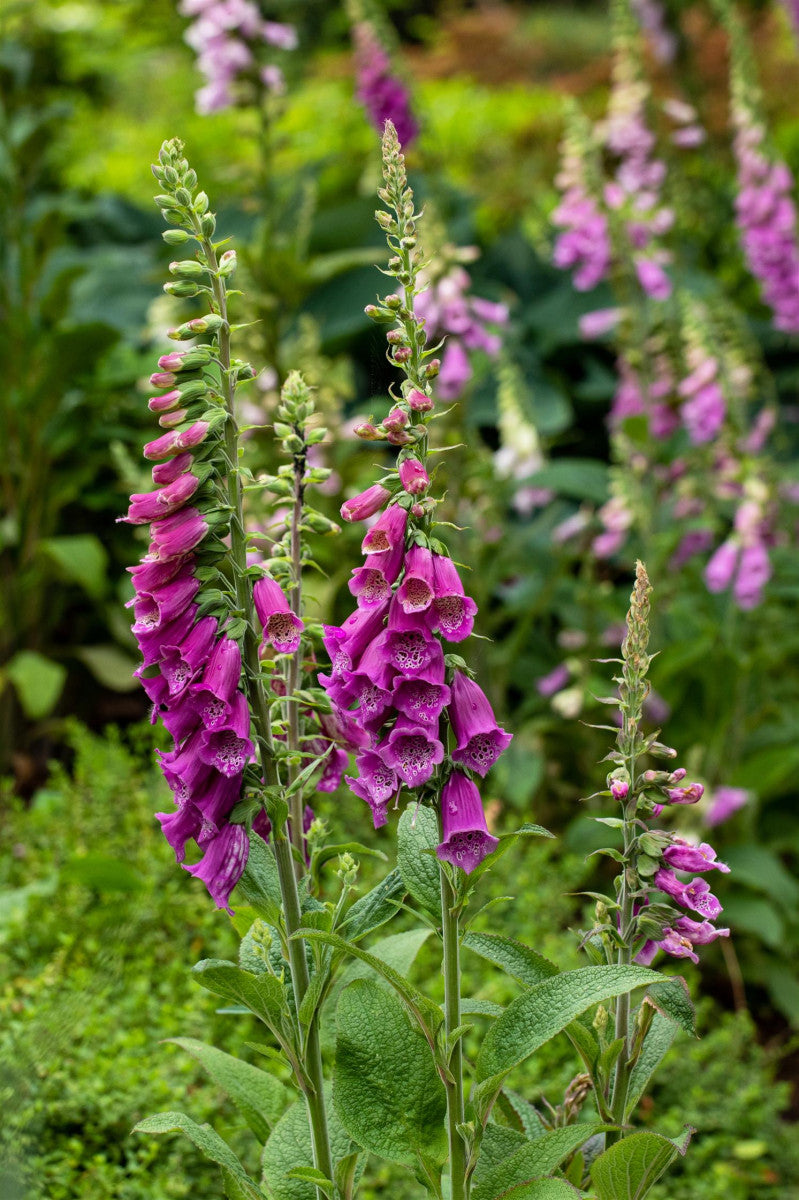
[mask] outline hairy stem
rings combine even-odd
[[[226,291],[223,281],[214,276],[212,285],[216,310],[225,322],[219,333],[219,357],[222,369],[222,389],[227,409],[226,450],[229,467],[227,476],[228,496],[231,511],[231,555],[234,571],[237,606],[245,620],[244,653],[246,684],[252,707],[254,727],[265,783],[272,787],[280,783],[273,747],[269,709],[260,672],[257,637],[251,618],[253,604],[246,574],[246,535],[243,513],[241,480],[237,470],[238,454],[238,432],[234,408],[235,387],[230,372],[231,358]],[[293,937],[302,925],[301,907],[292,854],[284,826],[273,828],[271,839],[279,874],[292,986],[297,1011],[310,983],[304,943]],[[324,1100],[324,1074],[318,1032],[315,1019],[308,1032],[302,1063],[304,1078],[300,1081],[305,1098],[312,1136],[315,1166],[329,1179],[333,1179],[333,1165]],[[213,244],[203,237],[202,248],[209,266],[215,272],[219,266]],[[302,819],[294,825],[302,839]],[[301,1030],[298,1022],[297,1031],[299,1045]]]
[[[302,596],[302,558],[301,525],[304,496],[304,479],[306,460],[305,449],[294,457],[294,492],[291,516],[290,539],[290,552],[292,572],[292,585],[290,591],[290,604],[294,613],[301,618]],[[300,752],[299,708],[294,698],[300,686],[301,664],[301,649],[290,656],[286,674],[288,709],[288,745],[291,752]],[[302,789],[298,789],[291,797],[291,838],[298,856],[294,866],[298,874],[302,872],[304,806]],[[289,769],[289,779],[293,783],[298,772],[296,764],[291,763]]]
[[[443,968],[445,991],[445,1029],[448,1037],[461,1023],[461,1004],[459,921],[456,896],[443,865],[440,870],[441,886],[443,952]],[[463,1059],[462,1042],[460,1037],[451,1053],[449,1064],[453,1079],[446,1082],[448,1139],[450,1155],[451,1200],[468,1200],[469,1188],[466,1178],[466,1145],[457,1127],[465,1122],[465,1110],[463,1084]]]

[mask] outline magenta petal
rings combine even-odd
[[[456,671],[452,682],[452,700],[448,710],[457,744],[452,758],[484,776],[510,743],[513,737],[497,725],[491,706],[480,687],[460,671]]]
[[[408,517],[407,511],[397,505],[391,505],[381,516],[378,520],[367,532],[362,543],[363,554],[368,554],[391,550],[403,545]]]
[[[377,749],[383,760],[410,788],[420,786],[431,778],[435,766],[443,761],[444,749],[437,736],[438,729],[432,730],[421,725],[416,725],[401,714],[388,737]]]
[[[155,813],[156,817],[160,823],[164,836],[174,851],[177,863],[182,863],[185,857],[185,847],[188,840],[197,836],[202,828],[202,817],[198,810],[188,802],[176,811],[171,813]]]
[[[193,706],[205,727],[212,730],[220,727],[227,721],[230,711],[230,703],[238,688],[241,675],[241,653],[237,642],[225,636],[217,642],[201,680],[190,687]]]
[[[170,696],[179,696],[191,682],[196,673],[207,660],[216,639],[217,625],[216,619],[209,616],[197,622],[183,643],[177,646],[166,647],[162,656],[161,671],[168,684]]]
[[[443,831],[443,840],[438,846],[436,851],[438,858],[464,870],[468,875],[489,854],[497,847],[499,841],[488,832],[480,794],[475,784],[460,772],[454,771],[441,793],[441,811]]]
[[[215,837],[206,844],[203,859],[197,864],[184,867],[189,873],[203,881],[217,906],[230,912],[229,902],[230,894],[242,875],[247,861],[249,850],[249,839],[243,826],[229,824]]]
[[[415,545],[410,548],[405,558],[405,575],[397,593],[397,600],[406,613],[422,612],[430,607],[434,597],[433,582],[433,555],[428,549]]]
[[[253,757],[253,745],[249,738],[250,716],[246,698],[241,692],[237,692],[231,701],[231,715],[222,727],[214,730],[203,729],[200,734],[199,753],[201,759],[220,773],[229,777],[239,774]]]

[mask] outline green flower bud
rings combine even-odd
[[[162,238],[167,244],[175,246],[185,244],[189,239],[191,235],[186,231],[179,229],[170,229],[162,232]]]

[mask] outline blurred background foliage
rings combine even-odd
[[[298,28],[299,50],[285,57],[286,94],[203,117],[193,107],[199,78],[177,5],[167,0],[6,0],[0,12],[0,315],[3,327],[0,552],[0,771],[9,781],[2,815],[2,1005],[0,1092],[9,1098],[8,1185],[50,1197],[182,1197],[215,1187],[203,1164],[179,1147],[126,1136],[140,1113],[182,1104],[201,1121],[220,1099],[171,1048],[152,1069],[156,1040],[181,1030],[239,1051],[247,1035],[210,1009],[183,972],[192,959],[227,953],[225,917],[210,912],[202,890],[173,866],[151,820],[163,790],[148,767],[152,745],[123,603],[131,592],[123,569],[140,555],[139,535],[114,520],[148,483],[139,455],[147,436],[146,381],[181,304],[157,292],[167,257],[148,167],[164,138],[179,135],[242,261],[242,352],[264,371],[250,394],[254,414],[267,421],[280,379],[297,366],[315,387],[334,440],[325,453],[335,472],[328,511],[371,479],[372,456],[350,434],[354,417],[381,413],[390,374],[381,337],[362,312],[377,292],[384,244],[372,217],[379,166],[378,139],[355,98],[347,11],[324,0],[276,0],[263,9]],[[705,1131],[670,1197],[786,1197],[799,1187],[799,1159],[780,1114],[795,1111],[789,1087],[799,1013],[796,771],[799,767],[799,561],[792,536],[778,544],[764,603],[747,614],[705,588],[700,561],[669,566],[681,531],[665,520],[606,562],[556,540],[552,531],[577,514],[593,516],[611,493],[613,452],[606,422],[617,380],[610,345],[581,339],[579,317],[612,301],[604,285],[586,297],[551,263],[558,154],[567,96],[597,119],[606,107],[611,64],[608,16],[604,3],[429,3],[395,0],[383,6],[422,132],[408,159],[413,185],[446,242],[480,249],[469,269],[474,293],[510,306],[500,356],[475,355],[473,379],[436,434],[450,445],[448,514],[459,526],[453,556],[468,565],[485,636],[472,653],[516,739],[485,789],[496,824],[534,817],[559,834],[559,849],[531,851],[514,878],[529,941],[556,914],[562,931],[544,952],[566,961],[582,902],[562,897],[596,881],[595,832],[581,798],[597,788],[608,735],[592,729],[611,669],[599,664],[625,611],[635,553],[645,556],[656,591],[655,720],[708,793],[701,806],[680,816],[682,830],[699,834],[718,787],[745,788],[748,801],[713,837],[734,872],[719,885],[733,939],[703,961],[705,1042],[676,1051],[652,1098],[663,1128],[690,1120]],[[679,168],[691,290],[733,297],[763,360],[763,388],[782,413],[772,452],[781,479],[797,482],[797,338],[773,331],[736,244],[725,40],[717,18],[703,0],[670,0],[665,9],[682,39],[674,64],[646,63],[657,96],[673,89],[700,106],[709,142]],[[795,174],[799,169],[799,53],[781,4],[743,4],[775,145]],[[552,493],[546,505],[520,506],[517,481],[497,471],[504,395],[514,420],[534,428],[545,459],[528,484]],[[313,584],[314,600],[328,619],[348,612],[347,574],[357,558],[358,531],[348,528],[318,551],[328,577]],[[390,849],[391,833],[370,834],[361,806],[344,791],[323,815]],[[530,1066],[531,1095],[545,1079],[568,1083],[569,1059]],[[535,684],[562,667],[569,684],[548,697]],[[253,465],[271,464],[270,436],[254,435]],[[127,732],[96,736],[111,721]]]

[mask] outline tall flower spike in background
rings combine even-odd
[[[380,10],[361,0],[350,0],[348,8],[352,26],[357,97],[376,130],[382,134],[385,122],[390,120],[395,127],[401,144],[407,148],[417,138],[419,127],[412,109],[409,89],[398,76],[391,62],[390,31]]]

